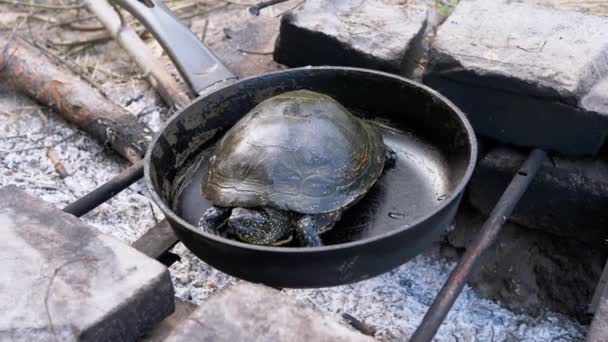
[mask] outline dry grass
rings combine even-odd
[[[561,9],[579,11],[584,13],[602,16],[608,16],[608,0],[522,0],[518,0],[521,2],[532,3],[544,6]]]

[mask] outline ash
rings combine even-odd
[[[102,184],[129,165],[50,111],[7,89],[0,89],[0,186],[12,184],[61,208]],[[404,341],[413,333],[454,264],[441,258],[431,250],[388,274],[355,284],[331,288],[308,290],[282,290],[288,295],[342,320],[341,313],[347,313],[357,318],[376,330],[375,338],[382,341]],[[479,297],[474,291],[466,287],[437,334],[437,341],[571,341],[583,339],[586,328],[567,318],[549,311],[537,318],[511,312],[503,308],[497,303]],[[147,196],[147,191],[141,181],[83,217],[85,222],[127,243],[132,243],[163,216]],[[212,268],[195,258],[183,245],[179,244],[173,250],[182,257],[182,261],[175,264],[170,269],[178,297],[201,305],[212,293],[239,281]],[[152,94],[147,94],[126,108],[156,130],[164,114],[161,107],[157,107],[158,99]],[[142,85],[131,84],[113,91],[116,102],[124,104],[128,98],[136,97]],[[47,151],[50,147],[54,149],[69,175],[62,179],[47,156]]]

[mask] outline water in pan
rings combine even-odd
[[[345,212],[335,228],[322,236],[324,244],[337,244],[384,233],[401,227],[410,225],[422,217],[434,211],[448,195],[452,187],[449,181],[449,173],[447,165],[439,151],[431,145],[419,139],[411,133],[404,133],[386,126],[380,126],[385,143],[397,153],[396,166],[384,172],[373,187],[360,202]],[[207,171],[207,161],[211,154],[211,148],[201,152],[199,164],[190,170],[190,174],[180,178],[188,182],[182,186],[175,205],[176,213],[190,223],[196,225],[202,214],[211,204],[202,196],[200,183],[203,176]]]

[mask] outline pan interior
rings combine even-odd
[[[176,217],[195,227],[201,215],[210,205],[201,194],[201,180],[215,142],[245,114],[264,99],[289,90],[306,89],[330,95],[351,110],[354,114],[379,125],[386,143],[398,153],[396,167],[384,172],[370,191],[358,204],[347,211],[335,228],[322,236],[325,244],[339,244],[384,234],[389,231],[408,229],[424,218],[437,213],[459,193],[470,174],[475,152],[474,137],[458,109],[431,90],[399,77],[383,73],[351,68],[316,67],[295,69],[245,79],[200,98],[171,119],[148,151],[147,181],[166,215]]]
[[[336,244],[348,242],[385,233],[391,230],[407,227],[422,217],[436,210],[449,193],[451,186],[446,162],[439,150],[431,144],[423,141],[413,133],[400,131],[397,127],[379,126],[386,144],[396,152],[398,156],[394,167],[384,172],[372,188],[360,202],[347,210],[334,228],[321,236],[325,244]],[[201,152],[197,157],[198,161],[191,166],[181,178],[183,182],[175,202],[174,211],[189,223],[195,226],[203,213],[211,204],[201,194],[201,182],[208,166],[208,160],[214,148],[210,147]]]

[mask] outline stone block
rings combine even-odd
[[[274,57],[275,61],[292,67],[312,65],[325,65],[362,67],[409,75],[415,68],[416,62],[423,50],[421,42],[427,21],[427,9],[425,4],[414,5],[385,0],[370,0],[366,1],[350,0],[333,1],[315,0],[308,0],[297,10],[282,17],[280,33],[275,46]]]
[[[208,16],[194,19],[192,29],[198,36],[205,32],[205,43],[216,56],[234,73],[241,78],[258,75],[270,71],[274,71],[283,67],[275,62],[272,56],[276,38],[279,33],[280,18],[267,11],[273,11],[274,7],[262,11],[260,16],[252,16],[246,8],[239,7],[234,9]],[[292,4],[280,4],[276,7],[293,6]]]
[[[597,83],[591,90],[590,90],[588,94],[583,97],[581,101],[581,107],[586,110],[591,112],[602,113],[608,113],[608,78],[607,78]]]
[[[170,342],[201,341],[227,342],[240,341],[279,341],[302,342],[308,341],[327,342],[373,342],[372,338],[350,329],[334,320],[319,313],[310,308],[298,303],[292,298],[282,294],[278,291],[261,285],[242,282],[226,289],[210,298],[198,309],[187,318],[165,341]]]
[[[553,163],[547,160],[514,210],[510,220],[527,227],[543,230],[553,234],[582,241],[600,247],[606,247],[608,216],[608,162],[601,160],[573,160],[562,158],[554,158]],[[468,199],[474,207],[486,214],[490,212],[525,159],[525,154],[506,148],[496,148],[480,159],[469,185]]]
[[[531,5],[498,1],[469,1],[461,1],[452,14],[440,27],[430,50],[428,67],[425,73],[424,82],[445,95],[468,114],[477,133],[501,142],[525,146],[536,146],[573,155],[591,155],[598,152],[608,131],[608,112],[603,109],[599,111],[591,110],[582,101],[608,74],[608,18]]]
[[[0,341],[123,341],[136,340],[144,332],[170,314],[174,308],[174,296],[172,283],[166,267],[116,239],[102,234],[73,216],[65,213],[47,203],[28,195],[14,186],[0,187],[0,268],[2,275],[0,279]]]

